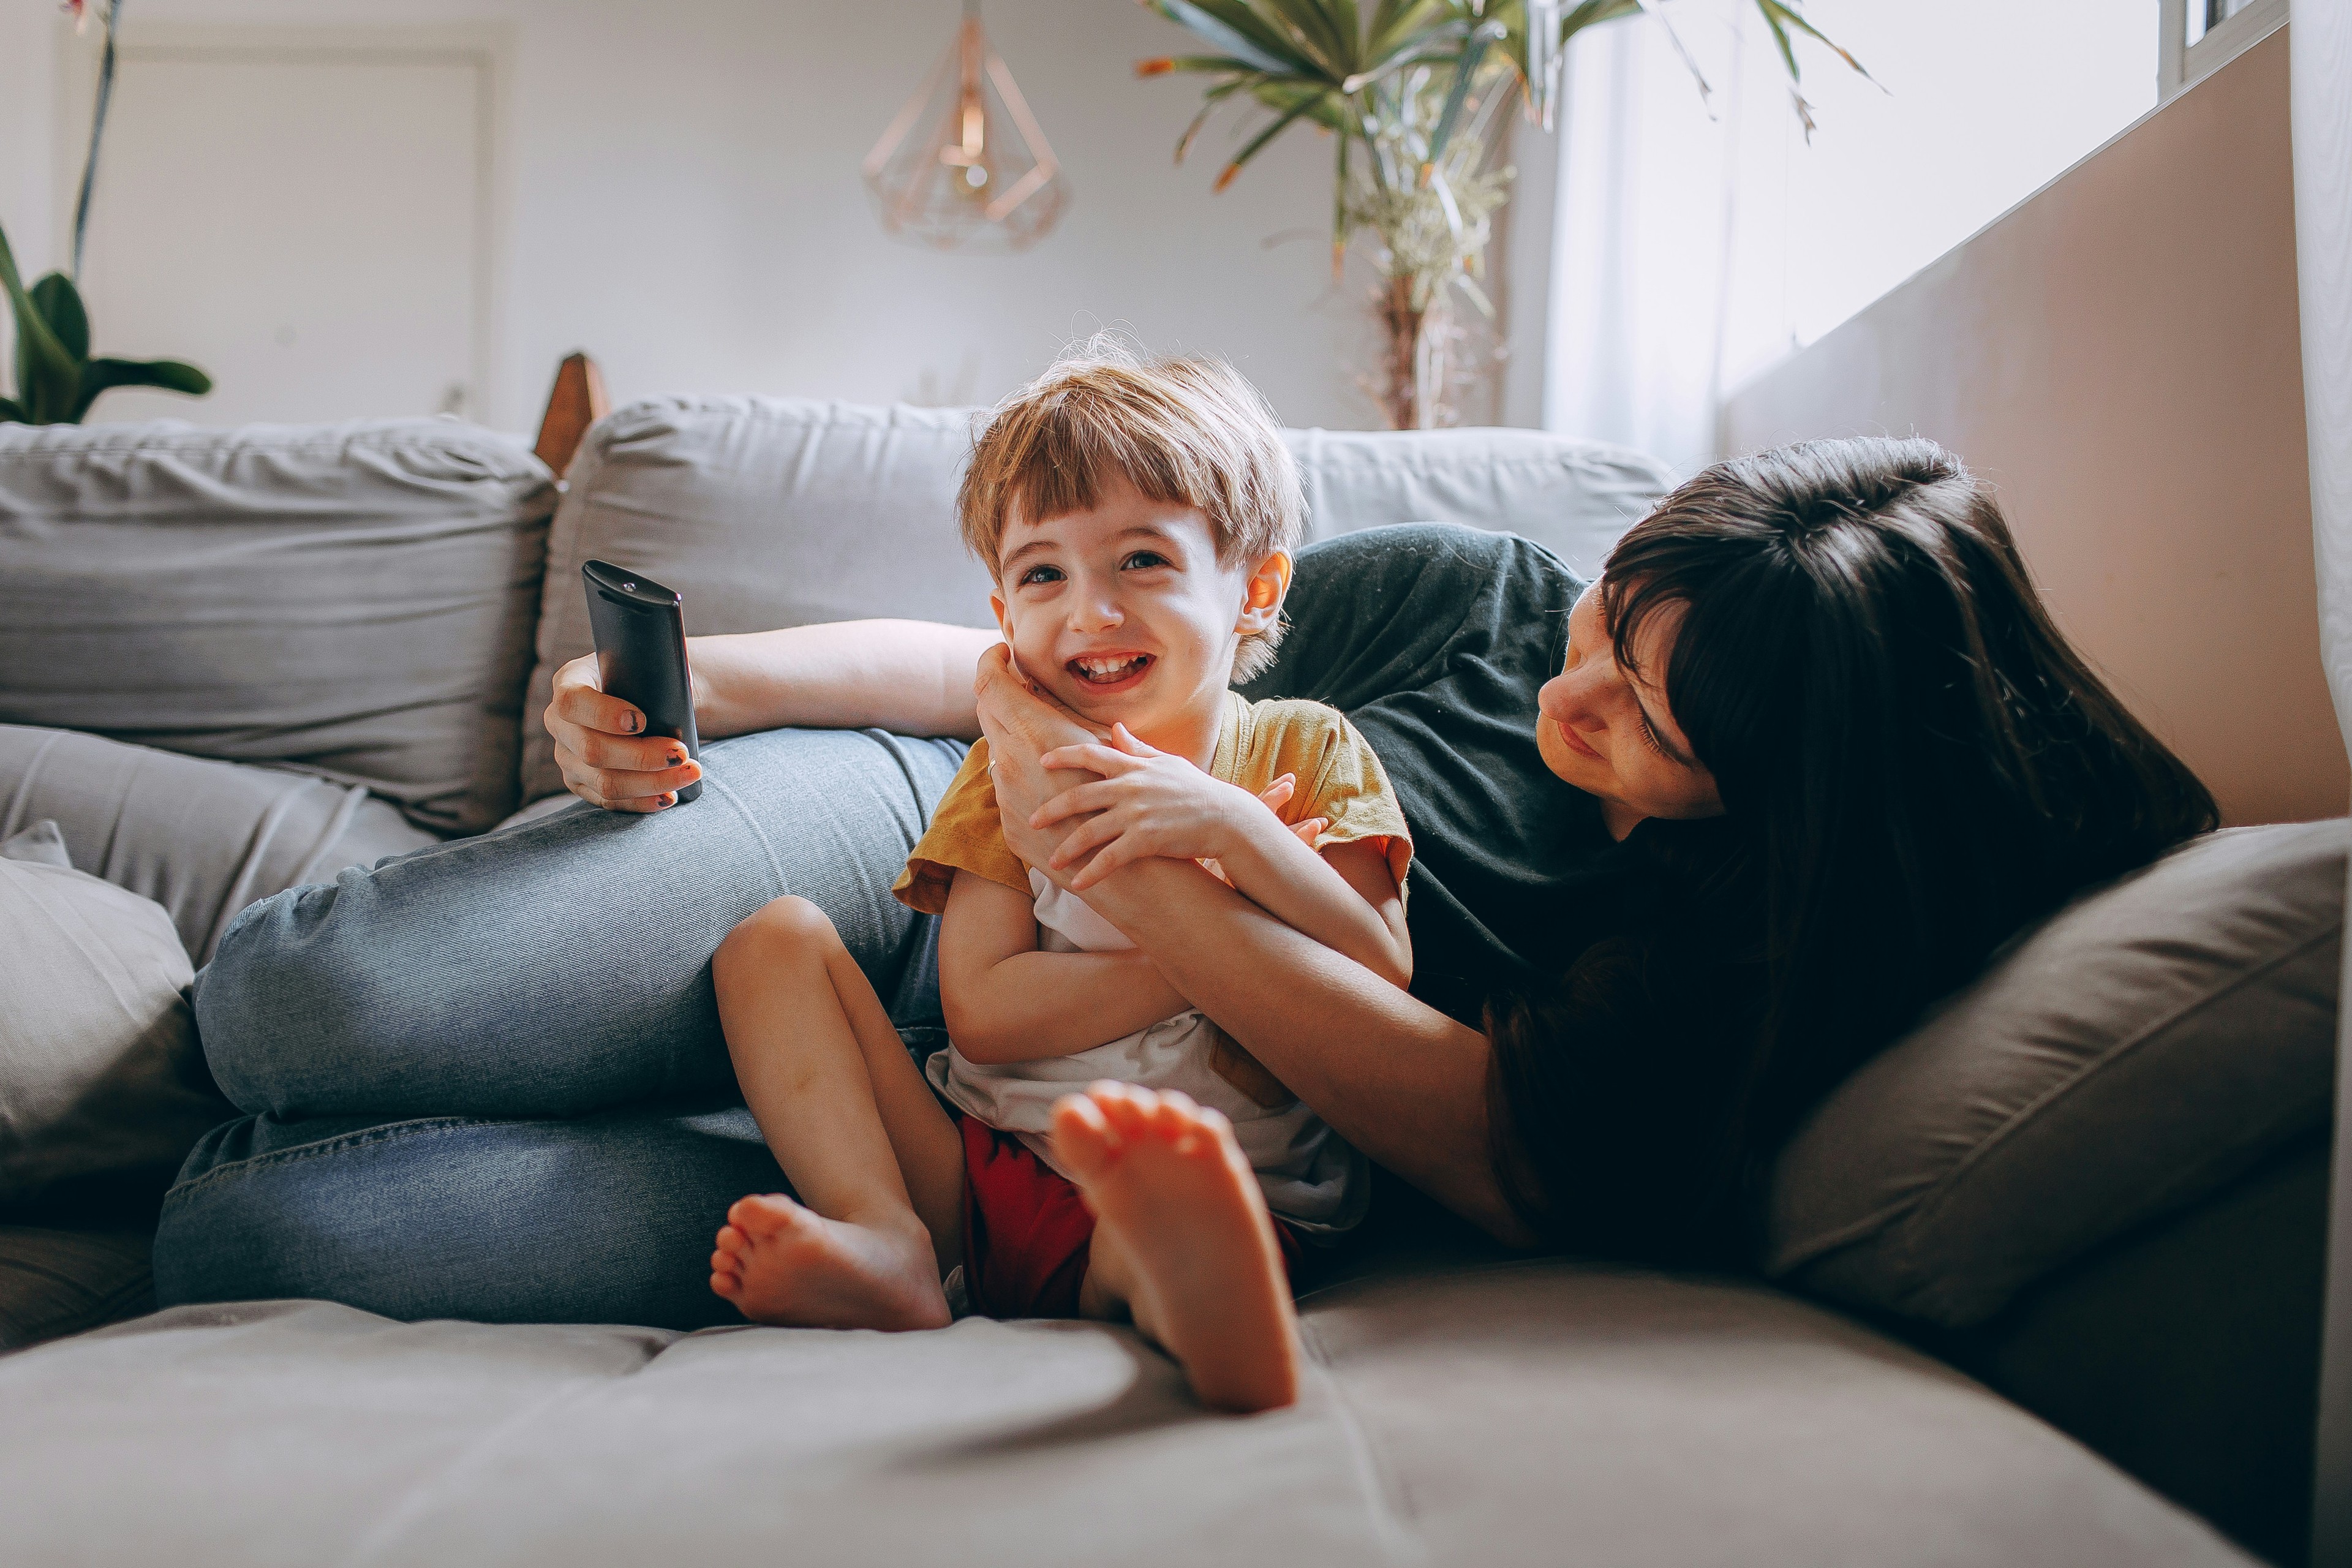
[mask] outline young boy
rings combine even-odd
[[[941,800],[895,890],[912,908],[940,914],[940,997],[952,1046],[916,1070],[875,994],[815,905],[782,898],[739,925],[713,962],[722,1021],[746,1100],[799,1197],[751,1196],[733,1206],[713,1258],[713,1289],[762,1322],[894,1329],[944,1325],[953,1288],[991,1316],[1131,1317],[1182,1363],[1204,1404],[1251,1410],[1289,1402],[1296,1377],[1289,1300],[1276,1245],[1357,1224],[1366,1201],[1364,1161],[1170,985],[1150,960],[1085,903],[1086,889],[1141,855],[1192,859],[1291,927],[1404,984],[1412,968],[1402,891],[1411,838],[1377,757],[1340,713],[1310,701],[1245,703],[1229,688],[1270,662],[1304,508],[1296,469],[1262,399],[1226,366],[1202,361],[1144,362],[1101,349],[1058,365],[1001,408],[979,441],[959,499],[964,537],[997,579],[991,604],[1022,677],[1111,741],[1050,752],[1047,766],[1100,774],[1047,805],[1032,826],[1084,816],[1045,867],[1026,866],[1007,846],[982,741]]]

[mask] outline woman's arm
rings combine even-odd
[[[998,640],[994,632],[916,621],[868,620],[688,639],[698,731],[705,740],[783,726],[823,728],[877,727],[910,734],[973,737],[978,731],[971,694],[971,671],[982,652]],[[677,742],[642,736],[644,717],[634,706],[602,692],[596,658],[591,654],[559,668],[544,718],[567,788],[598,806],[640,812],[662,808],[671,793],[701,776]]]
[[[1153,858],[1126,866],[1086,894],[1089,902],[1150,954],[1175,989],[1198,1005],[1356,1146],[1500,1239],[1523,1246],[1533,1239],[1506,1203],[1488,1156],[1487,1040],[1276,919],[1192,864]],[[1055,795],[1094,775],[1045,771],[1040,758],[1055,746],[1083,743],[1088,731],[1026,690],[1000,656],[981,660],[980,716],[988,738],[1008,844],[1031,865],[1044,866],[1080,817],[1031,829],[1028,816]]]
[[[1173,990],[1149,957],[1138,951],[1106,953],[1040,952],[1033,902],[1021,892],[961,870],[953,878],[940,937],[940,991],[948,1032],[959,1050],[974,1062],[997,1065],[1076,1055],[1187,1010],[1191,1005]]]
[[[1071,816],[1087,817],[1059,846],[1045,873],[1067,873],[1069,889],[1083,894],[1124,866],[1147,858],[1214,861],[1231,886],[1293,928],[1363,964],[1395,985],[1410,984],[1412,961],[1402,897],[1382,848],[1372,844],[1341,844],[1319,853],[1255,797],[1203,772],[1185,759],[1157,752],[1120,728],[1108,744],[1059,747],[1040,759],[1047,770],[1092,771],[1104,776],[1069,790],[1031,816],[1031,826],[1045,829]]]

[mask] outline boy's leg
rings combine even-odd
[[[757,1321],[809,1326],[915,1328],[942,1326],[949,1319],[940,1275],[960,1257],[962,1153],[955,1126],[930,1094],[874,992],[822,910],[803,899],[774,900],[735,927],[713,959],[713,975],[725,1037],[745,1099],[800,1201],[779,1194],[748,1196],[732,1206],[712,1258],[712,1288]]]
[[[1183,1366],[1197,1397],[1213,1408],[1248,1413],[1286,1405],[1297,1400],[1299,1352],[1297,1323],[1280,1250],[1257,1181],[1222,1114],[1197,1106],[1184,1095],[1100,1082],[1057,1103],[1053,1141],[1057,1162],[1069,1172],[1098,1219],[1079,1302],[1085,1316],[1129,1317]]]

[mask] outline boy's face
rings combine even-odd
[[[1290,558],[1279,552],[1263,561],[1221,564],[1210,526],[1200,511],[1150,500],[1115,470],[1105,475],[1097,507],[1038,522],[1009,518],[999,547],[999,584],[991,603],[1022,673],[1077,714],[1102,725],[1119,721],[1146,741],[1213,712],[1226,689],[1240,636],[1272,626],[1289,579]]]

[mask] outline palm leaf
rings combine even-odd
[[[1139,77],[1148,78],[1178,73],[1237,74],[1258,74],[1257,68],[1240,59],[1225,56],[1177,56],[1158,58],[1138,61],[1134,70]]]
[[[1349,130],[1346,112],[1347,98],[1327,85],[1301,83],[1295,79],[1260,80],[1251,87],[1252,96],[1267,108],[1282,115],[1305,102],[1307,118],[1329,130],[1344,134]]]
[[[7,397],[0,397],[0,423],[15,422],[29,423],[29,416],[21,405]]]
[[[1204,95],[1204,103],[1180,138],[1175,150],[1174,160],[1179,165],[1183,162],[1195,137],[1217,107],[1229,96],[1257,79],[1256,72],[1213,86]]]
[[[1450,89],[1422,164],[1421,178],[1425,185],[1430,180],[1451,139],[1464,104],[1475,80],[1477,68],[1488,48],[1507,31],[1502,22],[1490,20],[1475,29],[1466,39]]]
[[[1290,42],[1238,0],[1150,0],[1154,9],[1222,51],[1250,62],[1255,68],[1274,73],[1312,71],[1314,63],[1299,55]]]
[[[1664,30],[1675,52],[1691,76],[1701,97],[1702,104],[1713,118],[1713,90],[1695,58],[1685,44],[1671,20],[1660,7],[1660,0],[1636,0],[1639,10]]]
[[[1218,176],[1213,190],[1220,192],[1227,188],[1247,163],[1279,133],[1315,106],[1316,99],[1303,99],[1298,103],[1276,118],[1234,156]]]
[[[1380,0],[1366,42],[1365,60],[1377,61],[1416,38],[1434,22],[1452,20],[1451,7],[1443,0]]]
[[[1853,70],[1884,91],[1889,90],[1877,81],[1851,52],[1830,38],[1784,0],[1757,0],[1759,8],[1773,31],[1791,81],[1799,80],[1799,69],[1788,35],[1789,28],[1801,32],[1832,50]]]
[[[1322,0],[1261,0],[1276,19],[1276,25],[1286,29],[1294,43],[1334,79],[1349,74],[1360,40],[1342,33]]]

